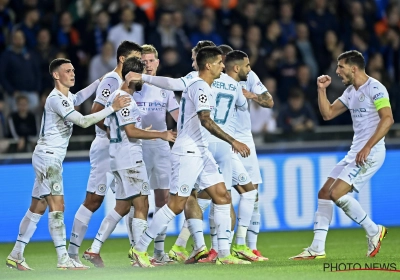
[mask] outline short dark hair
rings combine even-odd
[[[292,87],[289,91],[289,94],[288,99],[293,99],[304,98],[304,93],[301,88],[296,87]]]
[[[144,65],[142,61],[139,58],[135,57],[131,57],[127,59],[126,59],[124,63],[123,62],[122,73],[122,77],[124,81],[125,79],[125,75],[132,71],[132,72],[141,73],[142,73],[144,69]]]
[[[212,41],[206,40],[202,40],[204,41],[199,41],[196,45],[192,50],[193,52],[197,54],[202,48],[207,47],[215,47],[216,45]]]
[[[233,51],[233,48],[226,44],[222,44],[217,47],[223,52],[223,55],[227,55],[229,52]]]
[[[226,55],[225,62],[226,67],[231,67],[231,65],[235,62],[241,60],[245,60],[243,59],[249,56],[244,52],[239,50],[234,50],[230,52],[229,51]]]
[[[207,46],[209,47],[204,47],[198,51],[196,58],[196,63],[199,69],[200,70],[204,70],[206,63],[210,61],[208,60],[215,59],[218,55],[222,55],[222,51],[218,48],[214,46]]]
[[[25,100],[29,103],[29,100],[27,96],[23,95],[17,95],[16,98],[16,103],[18,104],[20,101]]]
[[[58,67],[62,65],[63,64],[70,63],[72,62],[68,59],[64,58],[56,58],[50,63],[49,68],[49,72],[52,77],[53,72],[55,72],[58,68]]]
[[[337,61],[339,61],[343,59],[345,64],[354,65],[363,70],[365,69],[365,60],[361,52],[355,50],[351,50],[341,54],[338,56]]]
[[[119,63],[119,58],[120,56],[127,57],[130,53],[134,51],[142,53],[142,48],[139,44],[129,41],[124,41],[118,46],[117,51],[117,63]]]

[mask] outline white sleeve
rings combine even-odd
[[[76,125],[77,125],[83,128],[86,128],[94,124],[95,124],[101,120],[106,118],[106,117],[114,112],[113,108],[110,106],[98,112],[88,115],[84,116],[78,112],[74,111],[69,114],[65,117],[67,119],[66,120],[70,121]]]
[[[210,100],[210,91],[211,91],[210,87],[205,87],[205,83],[201,83],[197,82],[195,87],[191,89],[193,92],[192,97],[193,95],[193,104],[194,102],[196,112],[205,111],[211,111],[211,107],[209,102]]]
[[[63,118],[65,118],[70,114],[75,111],[74,108],[74,104],[68,99],[64,99],[60,97],[56,96],[52,96],[52,97],[48,99],[49,105],[50,108],[57,114]]]
[[[92,95],[96,90],[96,89],[100,83],[100,80],[98,79],[91,84],[85,88],[74,94],[74,106],[78,106],[80,105]]]
[[[138,120],[140,117],[137,112],[138,112],[136,103],[134,102],[133,102],[128,106],[123,108],[119,111],[116,114],[118,121],[119,126],[121,127],[125,126],[129,124],[134,124],[139,121]]]
[[[120,85],[118,80],[116,78],[112,77],[105,77],[100,83],[96,91],[96,96],[94,102],[98,103],[101,105],[106,106],[108,98],[109,98],[112,93],[118,89]]]
[[[168,94],[167,107],[167,111],[170,112],[179,109],[179,105],[176,99],[174,92],[170,91],[168,91],[167,94]]]
[[[246,97],[243,95],[242,88],[238,82],[237,89],[237,93],[238,97],[235,104],[237,109],[241,111],[246,111],[248,108],[248,103]]]
[[[256,73],[255,73],[252,71],[250,71],[248,77],[248,90],[251,92],[259,95],[264,93],[267,92],[268,92],[267,88],[263,85]]]
[[[349,104],[347,94],[347,88],[339,98],[338,97],[339,101],[340,101],[347,107],[345,108],[349,108]]]
[[[178,91],[183,91],[186,87],[185,83],[182,78],[173,78],[158,76],[154,76],[143,74],[142,75],[142,80],[157,87],[169,90]]]

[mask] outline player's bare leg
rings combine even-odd
[[[75,215],[74,221],[71,232],[70,241],[68,248],[68,252],[69,256],[75,260],[75,261],[80,262],[79,257],[79,249],[81,245],[87,230],[89,222],[94,212],[96,212],[103,202],[104,196],[93,193],[87,192],[86,197],[83,203],[80,207]]]

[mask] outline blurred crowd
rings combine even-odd
[[[319,114],[317,100],[316,77],[324,73],[333,77],[327,96],[332,102],[343,93],[344,86],[336,75],[336,57],[345,50],[355,49],[363,53],[367,63],[366,72],[383,83],[388,89],[396,122],[400,119],[400,98],[398,93],[400,73],[400,0],[182,0],[0,0],[0,139],[7,137],[16,140],[15,151],[25,151],[27,139],[38,134],[45,99],[54,86],[48,71],[49,62],[55,58],[64,57],[71,60],[76,70],[76,84],[70,91],[76,92],[116,67],[116,48],[122,40],[129,40],[141,44],[153,44],[159,52],[160,64],[158,75],[179,78],[191,71],[191,48],[200,40],[212,40],[216,45],[227,44],[233,48],[245,51],[249,56],[252,67],[274,98],[275,104],[273,110],[261,108],[254,101],[251,105],[252,127],[254,133],[273,133],[278,128],[283,132],[298,133],[313,130],[316,126],[351,124],[350,114],[346,113],[332,121],[323,122]],[[84,114],[88,114],[91,106],[90,101],[77,108]],[[94,129],[85,129],[74,133],[94,134]]]

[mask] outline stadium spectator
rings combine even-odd
[[[34,114],[29,110],[29,101],[27,97],[23,96],[16,96],[17,111],[10,114],[8,118],[8,122],[10,134],[10,137],[14,139],[17,143],[16,152],[28,152],[29,142],[29,136],[37,136],[37,132],[36,121]]]
[[[196,29],[202,16],[203,2],[203,0],[192,0],[188,5],[186,8],[184,13],[185,17],[185,21],[188,27],[191,31]]]
[[[129,8],[123,8],[121,12],[121,23],[116,25],[111,28],[108,35],[108,39],[114,46],[114,56],[116,55],[116,51],[121,42],[126,40],[134,42],[140,45],[144,44],[144,30],[142,25],[134,22],[135,18],[133,11]]]
[[[297,27],[297,38],[295,42],[297,48],[301,56],[303,61],[309,68],[311,77],[316,79],[319,73],[318,64],[315,57],[313,48],[311,43],[309,39],[309,34],[307,25],[303,23],[298,23],[296,29]]]
[[[56,47],[51,44],[51,35],[49,29],[42,29],[38,32],[36,50],[36,54],[39,60],[41,72],[42,81],[41,82],[41,86],[40,93],[46,88],[53,88],[53,81],[48,71],[48,66],[53,59],[55,59],[56,55],[58,51]]]
[[[266,50],[262,47],[261,42],[261,29],[256,25],[254,25],[249,27],[246,33],[246,38],[245,42],[244,51],[248,54],[251,66],[255,65],[258,61],[263,59],[264,58],[266,54]]]
[[[11,33],[14,23],[13,11],[8,7],[8,4],[9,0],[1,0],[0,3],[0,52],[1,52],[5,49],[8,44],[8,38],[10,33]]]
[[[312,106],[316,113],[317,111],[318,113],[318,98],[317,91],[316,80],[311,78],[310,71],[309,67],[307,65],[303,64],[297,68],[297,76],[296,87],[301,89],[304,93],[305,94],[305,98]]]
[[[62,49],[65,50],[71,49],[73,47],[79,45],[81,39],[78,30],[73,27],[73,23],[71,14],[67,11],[63,11],[65,12],[62,12],[59,18],[59,26],[56,32],[56,38],[57,46]]]
[[[190,65],[186,62],[182,62],[179,57],[179,54],[176,49],[172,48],[166,48],[163,53],[160,70],[159,69],[158,74],[161,76],[165,76],[174,78],[178,78],[183,77],[191,71]]]
[[[319,124],[314,111],[310,104],[306,101],[304,97],[304,93],[300,89],[296,88],[292,88],[289,95],[287,104],[285,104],[279,114],[278,121],[278,125],[282,128],[284,132],[289,132],[299,133],[304,132],[311,131]]]
[[[208,5],[213,8],[216,9],[216,15],[217,25],[223,27],[223,29],[225,33],[229,32],[230,28],[234,24],[236,19],[240,17],[240,15],[236,9],[235,8],[237,5],[238,0],[230,0],[212,1],[206,0],[204,4]],[[214,4],[212,4],[208,2],[217,2]]]
[[[263,41],[263,45],[266,50],[267,55],[269,55],[275,50],[281,47],[280,42],[282,31],[281,27],[278,21],[274,20],[267,26],[267,27]]]
[[[0,82],[8,94],[8,96],[11,100],[19,95],[23,95],[28,96],[30,108],[33,109],[38,106],[39,98],[38,93],[41,88],[41,76],[40,65],[35,54],[25,48],[25,38],[23,32],[19,30],[15,30],[12,35],[12,42],[9,48],[3,52],[0,58]],[[14,100],[10,102],[11,107],[16,108]]]
[[[191,44],[194,46],[198,43],[197,42],[205,40],[209,40],[213,42],[217,45],[223,44],[222,43],[222,39],[220,35],[214,30],[213,29],[212,23],[210,22],[208,18],[203,17],[200,21],[199,23],[198,30],[192,33],[190,37]]]
[[[229,34],[226,39],[227,43],[234,49],[238,50],[242,50],[244,47],[243,29],[241,25],[235,23],[235,24],[232,25],[229,31]]]
[[[26,41],[26,47],[31,50],[35,49],[37,42],[37,35],[40,29],[40,27],[38,23],[39,21],[40,16],[39,11],[37,8],[31,8],[25,11],[24,19],[22,23],[15,26],[15,28],[20,30],[24,33]]]
[[[296,24],[294,20],[293,19],[293,7],[291,3],[289,2],[283,2],[280,7],[280,18],[279,22],[281,27],[282,32],[281,41],[282,44],[293,43],[296,38]]]
[[[85,47],[87,52],[92,56],[94,56],[101,53],[102,47],[107,40],[108,35],[110,28],[110,18],[106,10],[100,10],[95,17],[95,24],[92,29],[88,31],[86,38]]]
[[[105,42],[102,48],[101,54],[94,56],[90,62],[89,69],[89,83],[91,83],[97,79],[98,79],[107,73],[113,70],[116,66],[116,62],[115,60],[113,44],[109,42]]]

